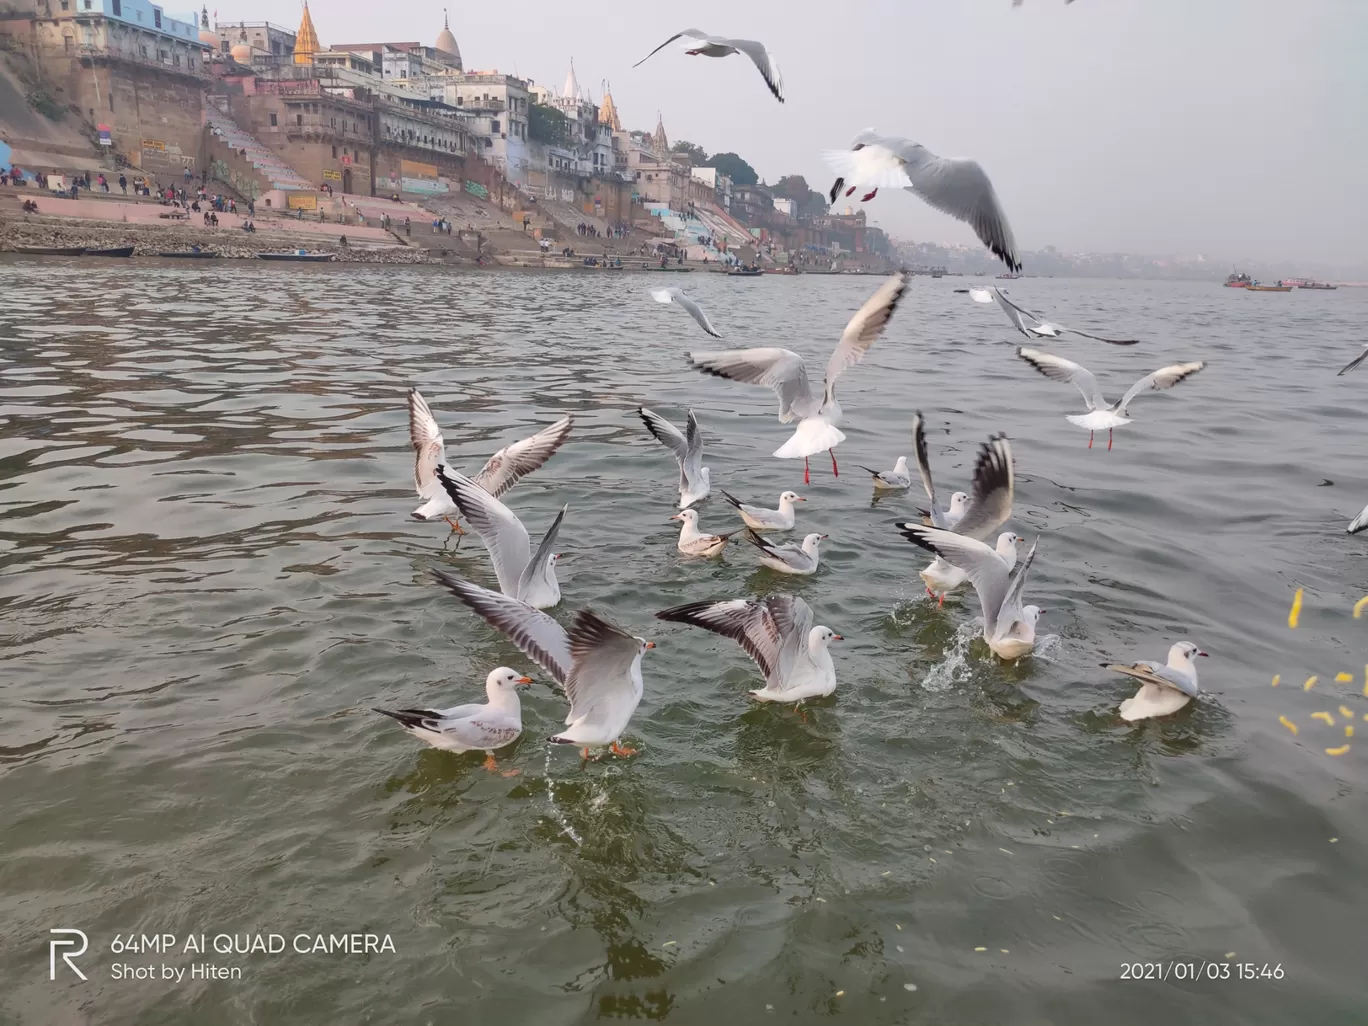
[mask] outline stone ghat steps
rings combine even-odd
[[[215,105],[211,104],[205,108],[205,122],[210,131],[227,146],[245,157],[261,175],[271,188],[286,191],[315,191],[315,186],[249,133],[243,130],[225,113]]]

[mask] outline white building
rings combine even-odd
[[[526,81],[494,71],[472,71],[429,80],[430,96],[464,112],[469,117],[472,143],[483,158],[500,169],[509,181],[525,185],[527,177],[528,112],[531,100]]]

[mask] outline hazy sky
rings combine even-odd
[[[864,127],[914,139],[940,155],[974,157],[992,177],[1021,247],[1115,251],[1368,265],[1368,0],[1075,0],[1028,0],[1017,10],[1006,0],[695,0],[686,4],[523,1],[515,5],[486,2],[451,6],[451,24],[467,68],[498,68],[560,88],[572,56],[581,82],[598,101],[607,78],[626,126],[653,129],[660,109],[670,140],[689,139],[711,152],[735,150],[769,181],[796,171],[821,191],[831,184],[819,151],[843,146]],[[317,0],[311,10],[322,41],[415,39],[431,44],[442,24],[441,3],[381,5],[357,0]],[[782,69],[787,104],[777,104],[747,59],[687,57],[670,47],[634,71],[630,64],[685,27],[764,41]],[[867,210],[872,220],[902,238],[971,243],[970,231],[903,192],[882,192]],[[279,4],[262,0],[218,0],[220,20],[287,19]]]

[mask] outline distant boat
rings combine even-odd
[[[693,267],[675,266],[649,266],[645,269],[651,270],[673,272],[691,272],[695,269]]]
[[[259,259],[277,261],[318,262],[328,262],[333,260],[333,254],[326,252],[313,252],[301,249],[292,251],[276,252],[260,252],[256,254]]]
[[[1240,288],[1246,288],[1251,284],[1252,280],[1248,274],[1243,272],[1236,273],[1232,272],[1227,278],[1224,284],[1225,287]]]
[[[762,276],[765,272],[758,268],[742,268],[727,271],[728,276],[745,276],[749,277],[758,276]],[[780,272],[771,272],[775,274]]]
[[[83,247],[53,247],[31,246],[20,246],[15,249],[21,253],[29,255],[68,256],[81,256],[85,251]]]
[[[998,280],[1015,280],[1021,277],[1020,273],[1010,272],[995,275]]]
[[[187,251],[175,251],[161,252],[157,255],[163,258],[216,258],[220,255],[215,251],[212,251],[195,248]]]
[[[130,246],[105,248],[87,248],[83,251],[85,256],[111,257],[122,258],[132,257],[134,250],[134,246]]]
[[[1254,281],[1244,286],[1247,291],[1268,292],[1288,292],[1292,291],[1292,286],[1283,284],[1279,282],[1275,285],[1264,285]]]
[[[1301,289],[1318,290],[1334,290],[1339,287],[1336,285],[1322,282],[1308,281],[1298,285],[1297,288]]]

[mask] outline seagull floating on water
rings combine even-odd
[[[813,533],[806,535],[801,544],[777,545],[752,530],[747,532],[747,537],[760,551],[760,563],[779,572],[797,575],[810,575],[815,573],[819,564],[819,547],[821,542],[827,539],[829,535]]]
[[[782,78],[778,66],[763,44],[753,40],[724,38],[707,34],[697,29],[690,28],[676,33],[640,61],[633,65],[634,68],[674,41],[682,38],[696,40],[699,44],[686,47],[684,52],[690,56],[699,55],[716,58],[724,57],[737,53],[743,53],[751,59],[761,74],[768,88],[780,103],[784,102]]]
[[[908,277],[905,272],[889,277],[849,321],[827,364],[822,395],[814,394],[803,357],[787,349],[773,347],[713,352],[692,352],[689,357],[694,367],[705,373],[745,383],[768,386],[776,392],[780,400],[779,421],[786,424],[798,417],[799,423],[794,435],[772,454],[779,458],[803,458],[805,462],[805,483],[809,483],[808,457],[825,449],[831,453],[834,475],[839,476],[833,449],[847,437],[838,428],[843,412],[835,394],[835,382],[844,370],[860,361],[882,332],[906,289]]]
[[[458,511],[436,476],[436,468],[447,463],[441,431],[424,397],[415,387],[408,393],[410,438],[415,452],[415,483],[418,495],[426,501],[410,515],[417,520],[445,519],[458,533],[461,527],[450,517]],[[569,437],[573,421],[572,416],[567,416],[539,432],[509,445],[495,453],[471,480],[496,498],[502,497],[522,477],[545,464]]]
[[[587,758],[590,748],[607,745],[615,755],[632,755],[636,750],[620,745],[620,739],[643,695],[641,658],[655,643],[631,635],[584,608],[577,613],[568,633],[549,615],[511,597],[482,588],[435,568],[432,574],[493,627],[503,633],[530,658],[543,667],[564,690],[570,706],[565,729],[547,739],[553,743],[582,745],[582,754]]]
[[[1190,642],[1180,642],[1171,646],[1166,666],[1150,661],[1141,661],[1129,666],[1103,663],[1106,669],[1142,681],[1142,686],[1134,696],[1122,702],[1119,708],[1121,718],[1127,721],[1166,716],[1178,711],[1201,694],[1198,682],[1198,673],[1193,661],[1194,657],[1209,655]]]
[[[904,490],[910,487],[912,482],[911,474],[906,456],[899,456],[892,471],[880,471],[862,466],[860,467],[872,476],[874,488],[880,491],[891,491]]]
[[[982,636],[994,653],[1004,660],[1016,660],[1028,654],[1034,649],[1037,621],[1044,610],[1034,605],[1022,605],[1022,595],[1038,542],[1034,542],[1023,563],[1013,573],[1001,556],[981,541],[961,535],[911,522],[897,524],[904,537],[965,571],[976,592],[984,621]]]
[[[638,407],[638,414],[654,437],[671,450],[680,467],[679,489],[681,510],[710,495],[710,469],[702,464],[703,444],[701,433],[693,409],[688,412],[686,432],[682,433],[671,423],[645,407]]]
[[[532,679],[506,667],[498,667],[487,675],[485,686],[488,702],[483,704],[467,704],[445,709],[411,709],[391,710],[376,708],[372,710],[397,720],[410,735],[433,747],[458,753],[481,750],[486,752],[485,768],[491,770],[498,768],[493,752],[510,744],[520,736],[522,730],[520,701],[516,689],[532,684]]]
[[[1056,338],[1065,333],[1073,334],[1114,345],[1125,346],[1138,344],[1138,340],[1108,338],[1069,328],[1046,320],[1007,299],[1000,288],[993,287],[990,297],[998,303],[1019,332],[1029,338]],[[1027,319],[1036,322],[1028,325]]]
[[[719,338],[723,337],[715,330],[706,314],[698,303],[684,293],[682,289],[674,287],[652,290],[650,294],[658,302],[664,304],[677,304],[689,313],[692,317],[707,334]]]
[[[941,511],[930,469],[923,415],[917,410],[913,423],[914,446],[919,474],[928,497],[929,509],[919,511],[936,529],[952,531],[982,540],[1010,517],[1014,498],[1014,460],[1009,440],[1004,436],[996,436],[980,445],[972,477],[972,497],[963,492],[953,493],[948,511]],[[936,596],[942,606],[946,594],[969,580],[964,570],[938,556],[919,575],[926,586],[928,595]],[[1004,548],[1000,537],[997,552],[1008,562],[1009,570],[1016,560],[1015,542]]]
[[[684,509],[668,519],[675,521],[683,521],[677,545],[678,551],[686,555],[710,557],[721,553],[732,536],[734,532],[718,535],[707,534],[698,528],[698,513],[692,509]]]
[[[802,497],[791,491],[784,491],[779,497],[777,510],[772,510],[741,502],[724,490],[720,491],[725,500],[737,509],[746,525],[757,531],[787,531],[792,529],[795,523],[795,502],[807,502],[806,498]]]
[[[465,476],[438,466],[436,473],[452,501],[474,528],[490,554],[501,591],[536,608],[551,608],[562,599],[554,568],[560,557],[553,549],[568,506],[563,507],[544,536],[535,553],[531,552],[529,535],[521,521],[500,501]]]
[[[1094,432],[1107,428],[1109,436],[1108,450],[1112,449],[1112,432],[1114,428],[1132,422],[1126,415],[1128,404],[1143,391],[1169,389],[1206,367],[1202,361],[1170,365],[1159,369],[1137,381],[1117,403],[1108,405],[1100,393],[1095,376],[1079,364],[1043,351],[1020,347],[1017,355],[1045,376],[1057,381],[1074,384],[1083,395],[1089,412],[1081,415],[1066,415],[1066,420],[1090,431],[1088,447],[1092,448]]]
[[[753,598],[689,603],[657,612],[656,618],[697,626],[737,641],[756,663],[764,675],[766,687],[749,692],[758,701],[798,702],[831,694],[836,687],[836,675],[829,649],[830,642],[844,640],[827,626],[813,626],[813,612],[802,599],[788,594],[775,594],[762,599]]]
[[[1021,270],[1014,237],[991,182],[979,164],[971,160],[941,158],[917,143],[899,137],[883,137],[870,129],[855,137],[849,149],[825,151],[823,157],[838,176],[828,195],[834,205],[843,187],[850,183],[846,196],[862,186],[871,188],[861,201],[872,200],[880,187],[897,187],[911,191],[933,207],[969,224],[983,244],[1013,271]]]

